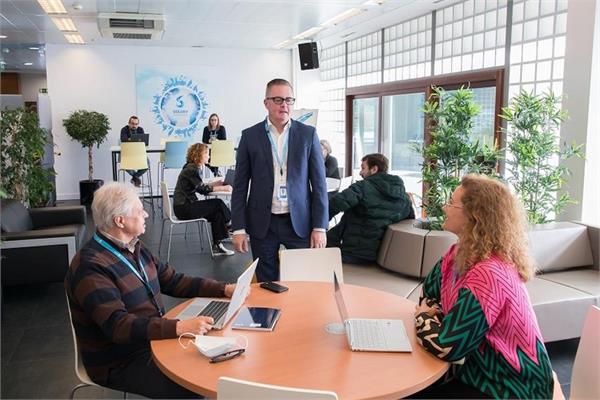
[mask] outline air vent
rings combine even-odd
[[[114,39],[154,40],[161,39],[165,26],[165,20],[163,15],[145,14],[109,13],[100,13],[98,16],[98,26],[103,37]]]

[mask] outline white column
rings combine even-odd
[[[592,65],[597,64],[598,52],[594,53],[594,37],[595,23],[599,22],[596,8],[598,0],[571,0],[568,4],[567,28],[563,92],[565,96],[563,100],[563,107],[569,112],[569,119],[562,124],[561,131],[561,143],[571,143],[586,144],[586,151],[588,159],[594,159],[600,157],[599,149],[587,148],[588,140],[598,135],[598,102],[597,98],[600,93],[597,87],[593,88],[593,81],[597,82],[597,66],[594,79],[592,72]],[[560,220],[581,220],[583,207],[591,207],[588,203],[594,196],[589,192],[584,199],[584,182],[588,182],[588,186],[595,186],[594,190],[599,190],[598,172],[593,173],[596,175],[595,183],[591,183],[592,173],[592,162],[573,158],[561,163],[570,169],[572,173],[565,187],[577,204],[568,206],[558,218]],[[598,161],[595,161],[596,171],[598,171]],[[596,118],[596,123],[592,124],[594,118]],[[592,108],[594,101],[596,106]],[[598,147],[596,143],[591,145]]]

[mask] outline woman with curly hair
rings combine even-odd
[[[178,219],[184,220],[204,218],[211,222],[213,241],[213,254],[217,256],[234,254],[234,252],[226,248],[220,241],[228,237],[228,231],[227,224],[231,218],[230,210],[221,199],[214,199],[198,200],[195,194],[207,195],[214,191],[231,192],[231,186],[223,184],[223,181],[216,181],[204,184],[200,176],[200,168],[206,164],[209,158],[208,145],[196,143],[188,147],[186,163],[179,175],[173,197],[173,210]]]
[[[528,253],[526,222],[524,211],[519,202],[503,183],[481,175],[471,174],[465,176],[444,207],[446,219],[442,228],[456,234],[459,239],[447,252],[429,274],[424,282],[420,299],[415,312],[416,331],[418,340],[427,351],[444,360],[457,363],[454,378],[439,386],[429,388],[415,396],[434,398],[552,398],[554,384],[551,365],[524,282],[533,276],[533,265]]]

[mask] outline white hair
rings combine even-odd
[[[95,192],[92,204],[92,210],[94,222],[98,229],[105,231],[115,227],[114,218],[117,216],[131,216],[133,207],[138,197],[137,193],[131,185],[118,182],[111,182],[103,186]]]

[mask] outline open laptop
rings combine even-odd
[[[224,181],[223,181],[225,185],[229,185],[229,186],[233,187],[235,179],[235,170],[231,169],[228,169],[225,176]]]
[[[252,279],[258,262],[258,257],[238,278],[235,289],[230,300],[216,300],[208,298],[196,298],[182,311],[174,318],[183,320],[193,318],[199,316],[208,316],[213,317],[214,321],[213,328],[218,330],[223,328],[231,319],[243,304],[249,292]]]
[[[404,327],[403,320],[387,319],[362,319],[348,318],[348,314],[338,279],[334,270],[334,293],[339,312],[342,319],[348,343],[352,351],[396,352],[411,352],[412,348]]]
[[[141,133],[133,133],[135,134],[131,134],[131,136],[122,142],[144,142],[147,147],[149,143],[149,134]]]

